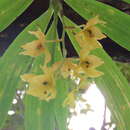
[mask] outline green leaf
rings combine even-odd
[[[66,3],[71,7],[84,18],[87,19],[91,18],[97,15],[99,15],[100,19],[106,22],[106,24],[105,26],[101,25],[100,27],[105,34],[120,45],[125,48],[129,50],[130,50],[130,37],[129,39],[130,33],[130,29],[129,31],[130,23],[130,16],[108,5],[104,4],[103,3],[91,0],[75,0],[75,2],[72,1],[74,0],[65,0]]]
[[[16,0],[18,1],[12,0],[0,0],[0,31],[4,30],[7,26],[15,20],[27,7],[31,4],[33,0]]]
[[[130,3],[130,0],[122,0],[128,3]]]
[[[128,130],[129,128],[129,126],[130,116],[127,115],[130,115],[130,89],[129,85],[127,81],[116,65],[103,49],[97,49],[92,52],[92,53],[96,55],[102,59],[105,63],[100,67],[98,69],[105,73],[104,74],[104,75],[98,78],[94,79],[95,82],[98,88],[100,89],[106,100],[107,104],[110,109],[115,120],[116,126],[118,130]],[[78,44],[74,37],[74,36],[70,30],[67,30],[67,34],[69,35],[70,40],[71,40],[73,45],[78,52],[80,51],[79,45]],[[65,17],[64,21],[65,19],[66,26],[75,26],[75,24],[71,21]]]
[[[68,109],[62,107],[62,104],[67,94],[68,90],[69,83],[61,78],[56,82],[57,94],[56,98],[48,102],[42,101],[34,97],[27,95],[26,94],[25,101],[25,129],[28,130],[44,130],[42,129],[49,130],[55,130],[53,129],[61,130],[65,130],[67,129],[67,125]],[[59,43],[49,43],[50,45],[48,46],[52,55],[52,60],[51,62],[53,63],[63,58],[59,49],[60,45]],[[39,66],[43,64],[43,60],[44,56],[40,56],[42,57],[37,57],[35,61],[34,62],[33,67],[30,73],[41,73],[41,70],[39,70]],[[56,25],[53,23],[47,34],[47,39],[57,39]]]
[[[0,119],[0,128],[2,127],[5,120],[7,116],[7,113],[10,108],[14,95],[15,97],[16,90],[21,84],[20,76],[22,72],[23,73],[29,71],[30,67],[30,66],[32,63],[33,59],[28,56],[19,55],[19,53],[23,50],[19,47],[22,45],[33,40],[34,40],[34,36],[30,35],[29,35],[28,31],[33,30],[37,30],[39,26],[45,31],[49,21],[52,14],[52,10],[49,10],[39,18],[36,20],[25,29],[16,39],[10,46],[7,50],[3,57],[1,57],[0,64],[0,74],[1,72],[0,79],[0,117],[3,117],[1,118]],[[47,21],[44,21],[45,20]],[[40,26],[41,25],[43,26]]]
[[[57,81],[57,95],[56,99],[49,101],[50,102],[41,101],[34,97],[30,96],[26,96],[25,101],[25,129],[28,130],[44,130],[42,129],[50,130],[54,130],[56,127],[59,130],[66,130],[67,126],[68,109],[62,107],[62,104],[67,93],[67,88],[69,84],[62,79],[61,79]]]

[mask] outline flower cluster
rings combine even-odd
[[[89,84],[89,80],[87,79],[94,78],[98,77],[104,74],[103,73],[103,72],[97,70],[97,67],[101,66],[104,62],[98,57],[94,55],[90,54],[91,51],[96,49],[98,48],[102,48],[102,47],[98,40],[100,40],[104,38],[106,38],[107,37],[103,34],[102,33],[98,27],[95,26],[98,24],[103,24],[106,22],[100,21],[98,16],[96,16],[88,21],[81,31],[76,33],[75,36],[75,38],[79,44],[79,45],[81,48],[79,55],[79,58],[76,59],[77,62],[75,64],[69,61],[69,63],[65,64],[64,69],[66,68],[66,71],[63,71],[68,73],[64,75],[68,75],[69,74],[74,80],[79,79],[79,82],[76,88],[73,89],[68,95],[64,102],[64,104],[68,105],[71,107],[75,107],[75,101],[78,96],[77,97],[77,93],[79,93],[80,89],[83,89],[88,88]],[[68,71],[70,72],[67,72]]]
[[[29,74],[25,74],[21,76],[21,79],[24,81],[29,83],[29,88],[26,93],[33,96],[40,98],[38,99],[49,101],[51,99],[55,98],[56,94],[55,84],[54,75],[53,76],[54,71],[52,70],[48,70],[47,73],[41,74],[42,75]]]
[[[79,65],[81,69],[85,74],[86,72],[87,77],[92,77],[92,78],[101,76],[103,73],[99,71],[96,70],[96,68],[104,63],[100,58],[94,55],[91,55],[90,53],[91,51],[96,49],[97,48],[102,48],[102,47],[98,40],[100,40],[104,38],[106,38],[106,36],[105,35],[101,33],[100,29],[95,26],[98,24],[104,24],[104,22],[100,20],[98,16],[97,16],[93,18],[88,21],[82,30],[75,35],[75,37],[79,44],[81,48],[81,50],[79,55],[80,59],[79,57],[80,62]]]
[[[76,107],[75,106],[75,102],[77,98],[81,99],[81,90],[84,90],[83,91],[89,87],[89,78],[95,78],[100,76],[103,75],[103,72],[98,71],[97,68],[98,67],[104,63],[100,58],[94,55],[90,54],[91,51],[96,49],[97,48],[102,48],[102,47],[98,40],[100,40],[106,37],[105,35],[101,33],[100,29],[95,26],[98,24],[104,24],[104,22],[99,20],[98,15],[94,18],[90,19],[80,32],[75,33],[75,37],[81,48],[79,55],[79,58],[64,58],[60,61],[58,61],[54,63],[50,66],[48,68],[48,64],[51,60],[51,55],[48,49],[47,44],[50,42],[58,42],[62,40],[46,40],[46,36],[45,35],[40,29],[36,31],[29,31],[29,33],[37,37],[38,40],[35,40],[20,47],[25,50],[19,54],[26,55],[33,57],[36,57],[42,54],[44,54],[45,58],[44,59],[44,65],[41,66],[42,74],[38,75],[34,74],[27,74],[21,75],[21,79],[29,84],[28,90],[25,92],[28,94],[36,97],[42,100],[48,101],[55,98],[57,94],[56,87],[56,83],[57,77],[61,76],[65,79],[63,80],[70,79],[74,85],[69,88],[67,97],[66,98],[63,103],[63,106],[68,106],[72,108]]]
[[[51,55],[48,49],[46,44],[49,42],[53,42],[62,41],[60,40],[46,40],[45,35],[39,28],[37,31],[29,31],[29,33],[35,35],[38,39],[39,40],[35,40],[20,47],[25,50],[19,54],[26,55],[33,57],[36,57],[42,55],[40,54],[44,54],[45,56],[44,64],[41,68],[43,74],[38,75],[34,74],[27,74],[21,75],[21,79],[29,84],[29,89],[25,92],[28,94],[37,97],[42,100],[49,101],[50,99],[54,99],[56,96],[55,80],[54,75],[57,68],[56,64],[54,64],[50,67],[47,67],[47,65],[51,60]]]

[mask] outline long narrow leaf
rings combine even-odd
[[[18,1],[13,0],[9,1],[11,0],[0,0],[0,31],[4,30],[7,26],[15,20],[27,7],[31,4],[33,0],[16,0]]]
[[[112,60],[103,49],[97,49],[92,52],[103,60],[106,63],[99,68],[103,73],[104,71],[104,75],[98,78],[94,79],[96,84],[103,94],[106,100],[107,104],[110,109],[115,120],[117,126],[116,126],[118,130],[128,130],[129,128],[130,115],[130,107],[130,89],[129,85],[127,81],[118,68]],[[80,51],[80,48],[74,37],[74,36],[71,31],[68,30],[67,33],[68,34],[71,41],[72,41],[73,45],[78,52]],[[75,26],[75,24],[71,21],[66,18],[65,19],[66,26]]]
[[[122,0],[128,3],[130,3],[130,0]]]
[[[24,44],[33,40],[34,38],[35,37],[30,35],[29,36],[28,31],[33,30],[37,30],[38,28],[38,24],[41,24],[42,22],[42,29],[45,30],[50,19],[52,12],[53,11],[49,10],[47,12],[38,19],[28,26],[16,39],[11,45],[6,52],[2,58],[1,56],[0,65],[0,103],[0,128],[2,127],[5,120],[7,116],[7,113],[10,107],[14,96],[15,96],[16,88],[18,88],[19,85],[21,80],[20,81],[20,77],[21,73],[28,71],[32,62],[32,58],[23,56],[23,55],[18,54],[22,51],[20,47],[20,46]],[[43,20],[46,20],[44,23]]]
[[[62,130],[66,130],[67,126],[67,122],[68,112],[67,108],[63,108],[62,105],[63,102],[66,96],[68,91],[68,82],[64,81],[61,77],[56,83],[57,93],[57,95],[55,99],[48,102],[42,101],[34,97],[27,95],[26,94],[25,101],[25,129],[28,130],[44,130],[42,129],[49,130],[55,130],[53,129]],[[61,59],[62,57],[61,53],[59,49],[59,43],[50,43],[49,48],[50,51],[52,55],[52,63],[53,63]],[[42,56],[35,59],[31,72],[36,73],[40,73],[41,71],[39,67],[39,66],[43,64],[44,58],[44,56]],[[53,23],[47,34],[47,38],[50,39],[57,39],[56,25],[54,24]]]
[[[65,0],[66,3],[82,16],[83,18],[88,19],[91,17],[94,17],[95,15],[99,15],[101,20],[103,20],[107,23],[106,24],[105,26],[101,26],[102,31],[109,37],[123,47],[129,50],[130,50],[130,37],[129,39],[130,33],[130,29],[129,31],[130,23],[130,16],[110,6],[97,1],[89,0],[75,0],[75,2],[72,1],[74,0]]]

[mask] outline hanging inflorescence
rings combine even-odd
[[[64,58],[60,61],[58,61],[54,63],[50,66],[48,68],[48,63],[50,62],[52,58],[51,54],[48,49],[47,44],[49,44],[49,42],[58,42],[63,40],[46,40],[46,37],[44,33],[39,29],[36,31],[29,31],[30,34],[35,35],[38,39],[26,44],[20,47],[24,49],[25,50],[19,54],[26,55],[33,57],[37,57],[41,55],[42,54],[44,54],[44,64],[40,66],[41,68],[42,74],[38,75],[30,73],[31,74],[25,74],[21,76],[21,79],[29,84],[29,87],[26,93],[33,96],[37,97],[42,100],[48,101],[55,98],[57,94],[56,85],[56,80],[59,78],[56,78],[60,76],[65,79],[63,80],[69,79],[74,83],[74,87],[70,87],[68,95],[65,99],[63,103],[63,106],[68,106],[74,108],[75,106],[75,102],[78,96],[78,93],[80,93],[80,90],[84,89],[84,90],[88,88],[89,80],[91,78],[95,78],[100,76],[104,73],[96,69],[104,63],[99,57],[89,53],[94,50],[98,48],[102,48],[102,47],[98,40],[100,40],[106,37],[105,35],[101,33],[100,29],[95,25],[100,24],[104,24],[104,22],[100,20],[98,16],[96,16],[88,21],[86,25],[83,26],[83,29],[75,34],[75,38],[77,41],[81,49],[79,53],[79,58]],[[61,87],[63,86],[58,86]]]

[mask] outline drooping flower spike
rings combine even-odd
[[[33,41],[22,46],[20,47],[24,49],[25,50],[19,54],[28,55],[34,57],[44,54],[44,62],[41,68],[43,72],[43,73],[38,75],[36,74],[25,74],[21,76],[22,80],[28,83],[28,87],[26,93],[30,95],[38,98],[41,100],[50,101],[50,100],[55,98],[57,93],[56,86],[56,80],[58,80],[58,76],[62,76],[64,79],[68,78],[76,85],[69,88],[69,92],[63,103],[63,106],[68,106],[74,109],[77,98],[77,94],[80,93],[80,90],[85,90],[89,87],[89,83],[88,78],[91,77],[93,78],[101,76],[104,73],[99,71],[98,72],[97,67],[98,67],[104,63],[101,59],[94,55],[89,54],[91,51],[97,48],[101,48],[102,47],[98,41],[99,40],[106,37],[105,36],[105,35],[101,33],[101,32],[95,25],[100,23],[101,24],[104,22],[100,21],[98,17],[89,20],[87,24],[84,26],[82,30],[75,35],[76,38],[81,48],[81,50],[79,54],[79,58],[63,58],[63,60],[53,63],[52,65],[48,64],[51,60],[51,58],[52,58],[47,46],[48,42],[59,42],[63,40],[47,40],[45,35],[40,29],[36,31],[29,31],[29,33],[33,35],[38,39]]]

